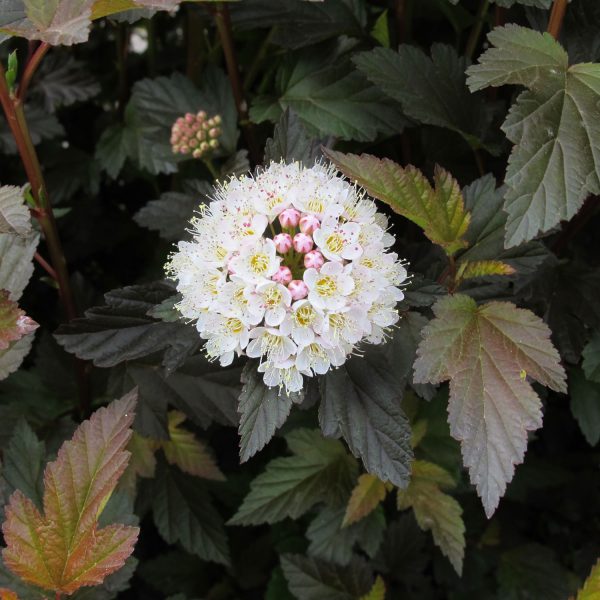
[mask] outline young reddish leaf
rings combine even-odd
[[[0,290],[0,350],[4,350],[8,349],[12,342],[17,341],[26,335],[34,331],[39,325],[30,318],[25,315],[24,311],[18,308],[17,304],[9,299],[9,293],[5,290]]]
[[[418,349],[415,365],[415,383],[435,383],[450,380],[449,421],[452,436],[460,441],[464,463],[469,468],[471,480],[476,486],[488,516],[492,515],[514,472],[514,465],[522,462],[527,444],[527,432],[539,428],[542,424],[541,401],[527,381],[527,376],[557,391],[566,392],[565,373],[559,361],[560,357],[550,341],[550,330],[536,315],[506,302],[492,302],[478,307],[473,299],[465,295],[453,295],[438,301],[433,309],[436,317],[423,331],[423,339]]]
[[[125,449],[130,438],[137,392],[133,391],[121,399],[98,411],[78,427],[72,439],[63,444],[55,461],[47,465],[44,475],[43,515],[22,492],[17,491],[10,497],[2,530],[7,546],[3,551],[3,559],[7,567],[25,581],[58,593],[71,594],[83,586],[100,584],[107,575],[121,568],[132,551],[138,535],[138,528],[115,524],[98,530],[98,518],[127,465],[129,454]]]
[[[427,462],[418,460],[413,462],[411,482],[406,490],[398,490],[398,509],[403,510],[412,507],[415,517],[420,528],[424,530],[431,530],[435,542],[448,558],[458,574],[462,573],[465,545],[465,529],[460,504],[451,496],[441,490],[445,487],[454,487],[455,483],[449,473],[437,465]]]
[[[19,600],[17,594],[9,590],[4,588],[0,588],[0,600]]]
[[[157,444],[153,440],[143,437],[134,431],[127,447],[127,451],[131,454],[128,465],[120,481],[120,487],[134,493],[138,476],[144,478],[151,478],[155,476],[156,464],[155,452],[157,448]]]
[[[431,241],[443,247],[448,255],[452,255],[458,250],[467,246],[467,242],[463,239],[470,222],[470,214],[465,210],[464,201],[458,183],[449,173],[440,167],[436,167],[434,175],[434,188],[420,171],[411,165],[405,168],[388,159],[382,159],[366,154],[359,155],[345,154],[324,148],[323,152],[328,156],[343,174],[365,188],[370,195],[388,204],[394,211],[417,224]]]
[[[375,476],[367,473],[360,476],[357,484],[353,490],[347,506],[342,526],[345,527],[362,519],[372,512],[385,498],[386,494],[386,484]]]
[[[184,414],[178,411],[171,411],[168,416],[168,425],[170,440],[160,442],[168,463],[176,465],[183,471],[192,475],[208,479],[224,481],[225,477],[216,464],[208,448],[195,437],[193,433],[179,426],[187,419]]]

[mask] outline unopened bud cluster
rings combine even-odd
[[[177,119],[172,128],[170,140],[173,152],[179,154],[191,154],[193,158],[200,158],[219,147],[219,143],[218,139],[221,134],[220,124],[222,118],[218,115],[208,118],[207,113],[202,110],[195,114],[187,112],[184,116]]]

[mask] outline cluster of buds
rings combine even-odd
[[[191,154],[193,158],[200,158],[219,147],[218,137],[222,134],[219,126],[221,123],[221,118],[219,114],[207,119],[206,111],[199,111],[197,114],[187,113],[183,117],[179,117],[174,124],[172,128],[170,141],[174,153],[183,154]]]

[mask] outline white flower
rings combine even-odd
[[[244,244],[240,248],[239,252],[230,262],[230,267],[233,273],[246,281],[256,283],[261,283],[273,276],[277,271],[280,265],[280,258],[277,257],[275,244],[272,239],[263,238],[253,243]]]
[[[339,262],[328,262],[323,265],[319,271],[315,269],[307,269],[304,274],[304,280],[309,290],[308,299],[315,308],[331,310],[338,310],[346,304],[345,296],[348,296],[354,290],[354,281],[349,274],[352,267],[351,265],[344,266]]]
[[[324,374],[332,368],[342,365],[361,343],[383,343],[398,318],[396,303],[403,298],[402,286],[407,278],[406,269],[395,253],[388,251],[395,239],[388,231],[388,220],[361,190],[337,175],[332,168],[318,164],[306,169],[298,164],[272,164],[253,178],[249,176],[236,177],[216,187],[212,203],[201,208],[190,224],[191,242],[181,242],[167,265],[167,273],[175,280],[182,298],[177,307],[184,317],[194,322],[210,359],[218,359],[222,365],[230,364],[237,354],[259,359],[259,369],[267,386],[283,387],[289,393],[301,391],[304,378]],[[307,260],[297,246],[275,245],[273,237],[280,233],[315,244],[319,260]]]
[[[265,282],[257,285],[256,290],[248,295],[248,309],[251,314],[260,320],[264,316],[265,323],[270,327],[276,327],[282,323],[291,304],[291,294],[289,290],[278,282]]]

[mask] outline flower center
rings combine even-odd
[[[309,305],[305,305],[296,310],[294,314],[294,319],[297,325],[304,327],[310,325],[313,321],[316,315],[314,309]]]
[[[270,210],[272,210],[277,206],[282,203],[282,199],[281,197],[271,196],[267,201],[267,205]]]
[[[223,260],[225,259],[227,255],[227,251],[224,247],[220,246],[215,249],[215,255],[219,260]]]
[[[342,314],[329,314],[329,323],[331,328],[335,330],[342,329],[346,324],[346,317]]]
[[[268,289],[264,294],[263,297],[265,305],[269,308],[277,307],[281,302],[282,298],[282,293],[277,287],[273,286]]]
[[[329,251],[336,254],[342,250],[344,246],[344,239],[340,233],[334,233],[329,235],[326,241],[326,245]]]
[[[225,326],[229,332],[234,334],[238,334],[242,332],[244,327],[242,322],[236,318],[228,318],[225,323]]]
[[[261,253],[257,253],[252,256],[249,261],[250,267],[253,272],[258,275],[262,274],[267,271],[269,263],[269,258],[267,254]]]
[[[334,295],[337,290],[337,286],[334,278],[330,276],[322,276],[316,283],[316,289],[319,295],[325,297],[330,297]]]
[[[323,201],[317,198],[313,198],[308,201],[307,205],[308,209],[312,212],[321,213],[323,212],[325,207]]]
[[[323,348],[317,344],[313,343],[308,346],[308,353],[312,360],[319,358],[325,358],[327,355]]]

